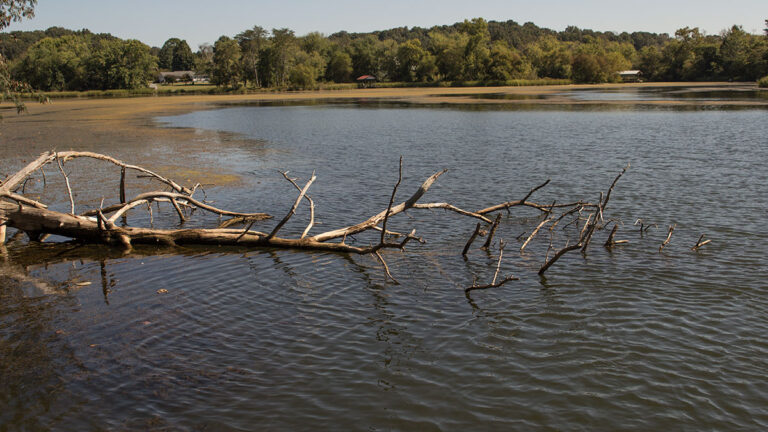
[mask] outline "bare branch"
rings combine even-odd
[[[400,285],[399,281],[396,280],[392,275],[386,262],[383,257],[378,250],[374,254],[379,260],[383,266],[385,270],[386,275],[397,285]]]
[[[70,214],[75,215],[75,206],[73,198],[72,191],[70,184],[69,179],[63,168],[63,163],[61,158],[57,154],[56,158],[58,167],[61,173],[64,178],[69,198],[71,211],[70,210]]]
[[[504,243],[503,239],[499,239],[499,256],[495,273],[492,281],[491,284],[495,284],[500,270],[500,267],[503,255],[503,251],[506,245],[506,243]]]
[[[659,249],[659,253],[663,252],[662,251],[671,240],[672,235],[676,227],[676,224],[670,225],[668,233],[668,234],[666,238],[662,244]]]
[[[175,198],[170,198],[170,200],[180,219],[180,223],[184,223],[187,219],[177,201]]]
[[[277,225],[270,233],[267,238],[269,239],[273,238],[282,227],[295,213],[295,211],[311,185],[316,179],[314,172],[310,179],[305,185],[288,213]]]
[[[390,212],[383,211],[356,225],[322,233],[308,238],[317,242],[324,242],[333,239],[356,234],[367,230],[377,225],[384,219],[386,214],[390,217],[400,213],[413,207],[416,203],[428,190],[435,181],[448,170],[442,170],[430,176],[412,196],[407,200],[391,208]]]
[[[555,255],[540,268],[538,272],[540,276],[544,274],[548,269],[564,255],[569,252],[581,248],[581,244],[580,242],[570,246],[567,246],[555,253]]]
[[[495,220],[491,226],[488,232],[488,236],[485,243],[481,248],[483,250],[487,250],[490,248],[493,238],[498,227],[501,221],[501,214],[498,214]]]
[[[534,230],[531,234],[523,244],[520,249],[520,253],[523,253],[524,250],[527,245],[539,231],[543,226],[552,220],[552,218],[548,218],[544,220],[534,229]]]
[[[415,203],[411,208],[420,209],[442,209],[450,211],[466,216],[475,218],[487,223],[492,223],[492,221],[486,217],[480,214],[464,210],[457,207],[448,203]]]
[[[472,285],[464,290],[467,295],[472,291],[499,287],[510,281],[519,280],[518,278],[511,275],[507,276],[502,280],[497,283],[498,275],[500,271],[500,268],[503,257],[503,251],[506,245],[502,238],[499,242],[499,255],[496,268],[492,282],[490,284],[482,285],[477,285],[475,280]]]
[[[615,240],[615,234],[617,233],[618,229],[618,225],[614,225],[614,226],[609,236],[604,245],[604,247],[609,248],[610,248],[616,245],[629,243],[629,240]]]
[[[300,238],[304,238],[309,232],[314,225],[315,219],[315,207],[314,202],[311,197],[307,194],[305,197],[309,203],[310,207],[310,220],[307,226],[303,232]],[[297,184],[295,180],[288,177],[288,171],[282,172],[281,173],[285,179],[289,181],[297,190],[301,191],[301,187]]]
[[[701,235],[696,244],[696,245],[691,248],[691,250],[696,251],[697,251],[703,246],[710,243],[712,241],[710,240],[701,241],[705,238],[705,234],[701,234]]]

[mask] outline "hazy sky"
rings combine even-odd
[[[729,1],[691,0],[538,0],[377,0],[328,0],[324,1],[294,0],[269,1],[262,0],[38,0],[35,18],[11,25],[6,31],[44,29],[54,26],[76,29],[87,28],[94,32],[108,32],[120,37],[138,39],[150,45],[159,46],[170,37],[185,38],[194,51],[200,43],[212,43],[221,35],[233,36],[241,31],[258,25],[267,29],[288,27],[300,35],[315,31],[330,34],[341,30],[364,32],[402,26],[429,26],[455,23],[466,18],[478,17],[499,21],[514,20],[521,24],[530,21],[539,26],[559,30],[569,25],[601,31],[645,31],[673,34],[676,29],[687,26],[698,27],[712,35],[734,24],[742,25],[747,32],[760,33],[764,27],[764,20],[768,18],[768,0],[733,0]]]

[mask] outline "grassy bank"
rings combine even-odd
[[[159,85],[156,89],[152,88],[107,90],[71,91],[58,91],[42,92],[38,95],[20,94],[18,96],[25,99],[37,99],[41,95],[50,99],[77,98],[115,98],[157,96],[194,95],[219,95],[236,94],[240,95],[272,93],[283,91],[292,91],[315,90],[325,91],[342,90],[352,90],[358,87],[356,83],[320,83],[313,88],[308,89],[300,88],[248,88],[244,87],[235,89],[202,84],[190,85]],[[532,80],[484,81],[447,81],[425,82],[381,82],[374,84],[373,88],[425,88],[448,87],[473,87],[536,86],[567,85],[573,82],[569,80],[555,79],[536,79]]]

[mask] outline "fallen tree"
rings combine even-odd
[[[510,212],[513,207],[524,207],[538,210],[543,216],[521,245],[520,254],[549,225],[549,249],[538,274],[542,275],[565,254],[579,249],[585,254],[594,234],[614,222],[614,226],[604,246],[610,248],[627,240],[613,240],[619,225],[616,221],[605,219],[605,212],[615,186],[630,165],[623,169],[597,203],[582,202],[540,204],[529,200],[534,193],[549,184],[549,180],[531,189],[522,199],[507,201],[475,211],[464,210],[451,203],[439,202],[424,203],[420,201],[430,188],[447,170],[441,170],[428,177],[408,199],[396,204],[396,197],[402,178],[402,157],[399,166],[399,174],[386,209],[357,224],[338,228],[312,235],[311,231],[315,226],[315,205],[308,192],[316,178],[315,174],[302,186],[286,172],[281,173],[299,192],[287,214],[269,231],[252,230],[256,222],[272,218],[269,214],[261,212],[246,213],[220,209],[194,196],[201,185],[188,188],[143,167],[131,165],[106,155],[89,152],[68,151],[45,153],[0,183],[0,246],[5,242],[5,227],[12,227],[26,234],[30,241],[40,241],[49,235],[59,235],[81,242],[106,244],[129,252],[137,244],[169,246],[186,245],[220,245],[299,249],[373,256],[380,261],[388,277],[397,282],[380,252],[384,249],[403,250],[410,241],[424,242],[413,229],[407,234],[390,231],[388,225],[389,219],[408,210],[425,210],[441,209],[479,221],[461,253],[465,258],[477,237],[487,237],[481,249],[489,253],[494,236],[502,221],[502,211]],[[74,196],[64,164],[72,160],[84,158],[100,161],[120,168],[119,203],[89,209],[76,215]],[[196,210],[213,214],[222,219],[217,227],[164,229],[128,225],[125,218],[129,212],[146,207],[151,214],[153,202],[169,204],[183,225]],[[70,208],[69,214],[49,209],[46,204],[23,194],[24,185],[35,172],[41,172],[45,180],[44,167],[54,163],[65,182]],[[167,190],[144,192],[126,200],[126,172],[137,172],[139,176],[162,184]],[[305,200],[309,204],[309,223],[299,236],[282,237],[278,234]],[[501,241],[495,275],[491,283],[483,285],[473,284],[467,291],[498,287],[518,278],[511,276],[498,280],[504,242]],[[565,233],[566,245],[551,256],[556,227],[561,226],[563,231],[573,225],[578,233],[577,240],[572,242],[573,235]],[[362,246],[347,243],[347,239],[357,234],[378,231],[377,242]],[[707,244],[700,239],[696,246]],[[522,241],[525,233],[517,237]]]
[[[242,213],[217,208],[194,198],[197,187],[190,189],[145,168],[129,164],[105,155],[89,152],[46,152],[0,184],[0,225],[14,228],[26,233],[30,240],[35,241],[52,234],[86,242],[102,243],[130,250],[134,244],[185,245],[227,245],[300,249],[374,255],[380,260],[389,274],[387,266],[379,251],[383,249],[402,249],[412,240],[423,241],[415,236],[415,230],[405,235],[386,230],[389,218],[410,209],[443,209],[486,222],[491,221],[481,213],[463,210],[448,203],[417,203],[446,169],[439,171],[427,178],[410,198],[398,204],[394,202],[402,176],[402,158],[400,164],[400,176],[393,190],[389,206],[384,210],[357,224],[312,235],[308,235],[314,224],[314,204],[306,194],[316,178],[314,174],[302,188],[284,172],[283,176],[300,191],[289,212],[268,232],[252,230],[254,222],[272,217],[265,213]],[[78,158],[91,158],[121,167],[120,203],[75,214],[75,205],[68,177],[63,167],[66,162]],[[185,209],[197,209],[230,218],[215,228],[163,229],[117,225],[117,221],[129,211],[154,202],[171,203],[182,222],[187,220]],[[70,204],[70,213],[49,210],[47,205],[23,195],[17,191],[30,175],[55,162],[65,180]],[[125,199],[125,170],[133,170],[168,187],[170,191],[145,192],[129,200]],[[305,198],[310,204],[310,221],[300,238],[279,237],[279,232],[294,214]],[[347,244],[346,238],[370,230],[380,231],[379,243],[364,247]],[[244,229],[229,228],[234,223],[246,224]],[[506,208],[513,205],[539,205],[531,203],[506,203]],[[3,231],[0,244],[6,239]],[[397,242],[392,238],[403,238]]]

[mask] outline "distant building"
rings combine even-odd
[[[639,70],[626,70],[624,71],[620,71],[619,74],[623,82],[642,82],[642,72]]]
[[[156,83],[163,83],[167,81],[182,82],[192,82],[196,84],[205,84],[209,83],[209,78],[205,75],[200,75],[193,71],[174,71],[172,72],[159,72],[156,78]],[[167,79],[171,77],[171,80]]]
[[[374,76],[370,75],[362,75],[356,79],[357,84],[358,82],[358,87],[363,88],[368,87],[372,87],[377,80],[378,79]]]

